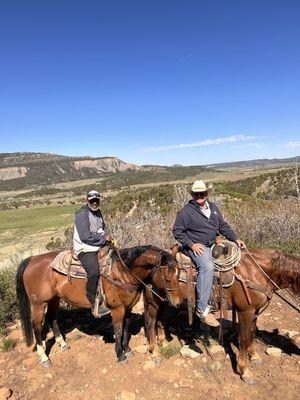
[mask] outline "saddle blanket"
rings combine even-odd
[[[86,279],[86,272],[82,266],[81,262],[78,259],[74,258],[74,253],[70,250],[64,250],[57,255],[51,263],[50,266],[53,269],[65,275],[69,275],[76,278]]]

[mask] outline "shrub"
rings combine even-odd
[[[181,345],[178,343],[171,343],[165,346],[161,346],[159,349],[160,355],[164,358],[169,358],[174,356],[180,353]]]
[[[13,264],[13,266],[7,267],[0,269],[0,333],[5,334],[6,332],[6,324],[12,321],[16,318],[17,314],[17,309],[15,287],[15,278],[16,268]]]
[[[16,342],[11,339],[7,338],[8,339],[4,339],[2,345],[3,351],[5,351],[6,352],[11,350],[15,347],[16,343]]]

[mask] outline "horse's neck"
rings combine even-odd
[[[274,289],[276,290],[276,285],[282,289],[286,288],[290,288],[294,293],[300,293],[300,259],[288,255],[281,252],[269,251],[269,254],[263,258],[265,262],[262,262],[261,265],[268,276],[275,282]]]

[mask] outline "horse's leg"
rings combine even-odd
[[[167,305],[166,303],[161,303],[158,310],[157,311],[157,336],[159,345],[163,345],[166,341],[166,337],[164,323],[163,323],[165,312]]]
[[[46,304],[47,303],[42,303],[44,304],[36,304],[32,306],[32,308],[33,328],[37,346],[37,353],[40,359],[41,363],[44,367],[49,367],[51,366],[51,362],[45,352],[42,341],[42,326]]]
[[[147,339],[149,343],[148,349],[150,353],[154,352],[157,346],[157,339],[155,331],[155,327],[157,318],[157,313],[159,305],[157,304],[152,304],[152,302],[154,302],[152,295],[148,293],[148,294],[144,293],[143,295],[144,301],[144,314],[145,328],[145,332]],[[150,296],[151,300],[150,304],[148,297],[146,296]]]
[[[57,320],[57,315],[59,308],[60,298],[56,295],[54,298],[50,300],[48,304],[46,316],[53,331],[54,337],[55,337],[55,341],[59,344],[62,349],[67,349],[68,345],[64,339],[60,331]]]
[[[155,306],[149,303],[148,304],[145,308],[145,323],[147,327],[147,338],[149,342],[149,346],[148,348],[150,353],[154,353],[157,348],[157,344],[156,329],[157,314],[158,310],[157,309],[158,305]]]
[[[250,344],[252,336],[252,329],[254,313],[255,310],[253,308],[245,311],[238,311],[239,325],[240,326],[239,339],[240,346],[237,367],[237,369],[240,374],[242,379],[249,384],[253,384],[254,380],[250,371],[248,364],[248,348]]]
[[[248,352],[250,359],[250,361],[261,361],[261,357],[260,356],[257,352],[255,348],[255,336],[257,324],[257,315],[256,315],[253,318],[251,329],[251,334],[250,343],[248,347]],[[258,313],[259,310],[256,310],[256,314]]]
[[[118,362],[124,363],[128,360],[127,359],[123,352],[122,344],[123,332],[123,324],[124,320],[125,312],[124,306],[121,306],[115,309],[111,309],[111,315],[113,326],[115,337],[115,349],[118,360]]]
[[[130,315],[131,311],[127,311],[125,314],[124,325],[123,335],[122,344],[123,351],[127,358],[133,356],[134,354],[128,344],[129,340],[129,334],[128,334],[130,323]]]

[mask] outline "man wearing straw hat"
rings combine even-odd
[[[197,301],[196,314],[202,321],[211,326],[218,326],[219,323],[210,311],[209,300],[212,288],[214,268],[211,251],[211,247],[215,242],[217,234],[221,234],[231,241],[235,242],[240,248],[244,248],[245,244],[242,240],[238,239],[236,234],[224,219],[218,207],[212,202],[208,200],[208,189],[205,183],[201,180],[196,180],[193,184],[191,191],[192,198],[178,213],[173,228],[173,234],[176,240],[181,243],[184,249],[188,254],[196,266],[197,272],[196,291],[197,289]]]

